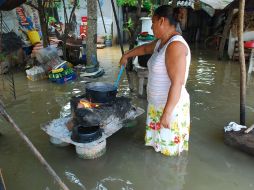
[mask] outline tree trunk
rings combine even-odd
[[[42,37],[43,43],[43,47],[47,47],[50,43],[49,44],[48,29],[47,21],[46,19],[44,6],[42,0],[37,0],[38,6],[38,10],[39,16],[41,27]]]
[[[131,30],[131,34],[132,34],[129,41],[129,50],[134,48],[136,39],[138,35],[139,31],[138,29],[141,24],[140,20],[141,14],[141,12],[142,0],[138,0],[136,15],[136,16],[133,27]]]
[[[240,69],[240,121],[241,125],[245,125],[245,114],[246,96],[246,70],[245,61],[244,48],[243,37],[244,19],[245,1],[246,0],[242,0],[240,1],[239,2],[239,22],[238,33],[239,49],[239,53]]]
[[[97,62],[97,1],[93,0],[87,0],[87,6],[88,24],[87,39],[86,43],[87,49],[86,47],[87,66],[91,66],[94,64],[93,60]],[[95,59],[92,58],[94,57]]]

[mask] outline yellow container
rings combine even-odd
[[[62,68],[58,69],[56,69],[52,70],[52,74],[53,72],[54,74],[63,72],[65,70]]]
[[[32,45],[37,44],[35,43],[40,43],[41,40],[40,39],[39,33],[35,30],[30,30],[32,31],[28,31],[27,34],[30,41]]]

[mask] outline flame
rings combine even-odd
[[[86,100],[80,100],[79,104],[80,103],[84,108],[95,108],[99,107],[99,105],[94,103],[92,103]]]

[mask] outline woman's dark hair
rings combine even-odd
[[[177,9],[173,9],[170,5],[163,5],[161,6],[156,9],[155,8],[154,15],[155,16],[157,16],[159,18],[164,17],[168,19],[171,25],[172,25],[176,26],[177,24]]]

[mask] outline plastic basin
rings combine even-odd
[[[254,48],[254,41],[248,41],[244,43],[244,47],[247,48]]]

